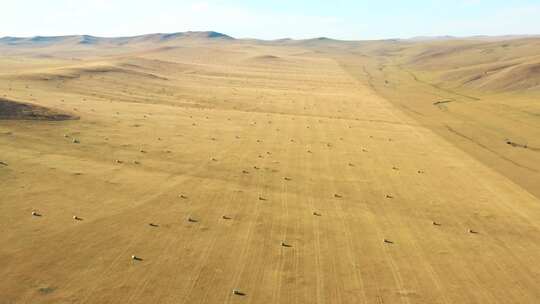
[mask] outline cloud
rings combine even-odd
[[[539,34],[538,29],[538,16],[540,16],[540,4],[533,4],[531,5],[524,5],[501,8],[491,13],[481,16],[476,16],[471,19],[461,20],[457,19],[449,22],[443,23],[437,30],[464,36],[477,34],[488,35],[526,34]]]
[[[194,2],[196,3],[191,4],[191,10],[196,12],[200,12],[207,11],[210,7],[210,5],[206,2]]]

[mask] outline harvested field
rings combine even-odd
[[[492,88],[529,87],[528,93],[490,91],[492,82],[471,83],[479,92],[437,82],[444,67],[435,66],[436,58],[450,55],[449,61],[462,59],[451,50],[435,53],[430,44],[371,42],[354,43],[325,39],[265,42],[236,39],[215,33],[159,34],[118,39],[74,36],[50,41],[41,36],[41,48],[30,48],[31,40],[13,40],[11,45],[0,45],[0,96],[0,143],[0,303],[377,303],[538,303],[540,296],[540,218],[538,142],[540,126],[534,85],[524,80],[515,86],[496,85]],[[507,82],[512,68],[496,78]],[[30,120],[68,120],[39,123]],[[522,60],[525,55],[517,53],[514,60]]]

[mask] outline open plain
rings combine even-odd
[[[87,36],[18,38],[0,38],[0,291],[0,303],[430,303],[540,303],[540,80],[540,38],[485,40],[343,42],[328,39],[263,41],[234,39],[216,32],[147,35],[127,38],[99,38]]]

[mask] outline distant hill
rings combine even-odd
[[[216,39],[225,40],[234,40],[233,37],[220,33],[212,31],[190,31],[188,32],[166,33],[161,33],[124,37],[116,37],[110,38],[85,35],[51,36],[17,37],[6,37],[0,38],[0,45],[9,46],[25,46],[29,47],[34,46],[46,46],[62,44],[69,45],[94,45],[103,44],[120,45],[133,44],[145,42],[152,42],[156,43],[190,39],[195,40],[201,40],[205,39],[212,40]]]
[[[399,39],[403,40],[416,42],[431,41],[436,41],[459,40],[467,40],[488,41],[513,40],[527,38],[535,38],[540,37],[540,35],[511,35],[493,36],[483,35],[465,36],[461,37],[457,36],[444,35],[442,36],[419,36],[413,37],[406,39]]]
[[[404,40],[415,41],[424,41],[443,40],[448,40],[457,39],[457,37],[446,35],[444,36],[419,36],[406,39]]]
[[[23,37],[12,37],[8,36],[0,38],[0,46],[43,47],[59,45],[64,45],[68,46],[72,45],[89,46],[97,45],[126,46],[147,43],[173,43],[176,41],[187,41],[191,40],[196,41],[233,41],[237,39],[223,33],[212,31],[189,31],[185,32],[165,33],[156,33],[122,37],[100,37],[87,35],[45,36]],[[540,37],[540,35],[517,35],[495,36],[479,36],[461,37],[444,35],[442,36],[420,36],[404,39],[395,39],[371,40],[372,41],[397,41],[415,42],[448,41],[457,40],[488,41],[516,40],[526,38]],[[317,37],[309,39],[295,39],[287,38],[271,40],[255,39],[238,39],[244,41],[277,44],[293,44],[316,47],[317,46],[335,46],[337,45],[348,46],[364,40],[342,40],[325,37]]]

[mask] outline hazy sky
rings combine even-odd
[[[238,38],[250,37],[267,39],[282,38],[307,38],[323,36],[344,39],[403,38],[426,35],[449,35],[466,36],[471,35],[540,34],[540,0],[430,0],[388,0],[384,1],[342,0],[254,0],[250,1],[234,0],[90,0],[86,1],[70,0],[0,0],[0,36],[19,36],[85,34],[104,36],[121,36],[160,32],[174,32],[192,30],[212,30],[228,34]]]

